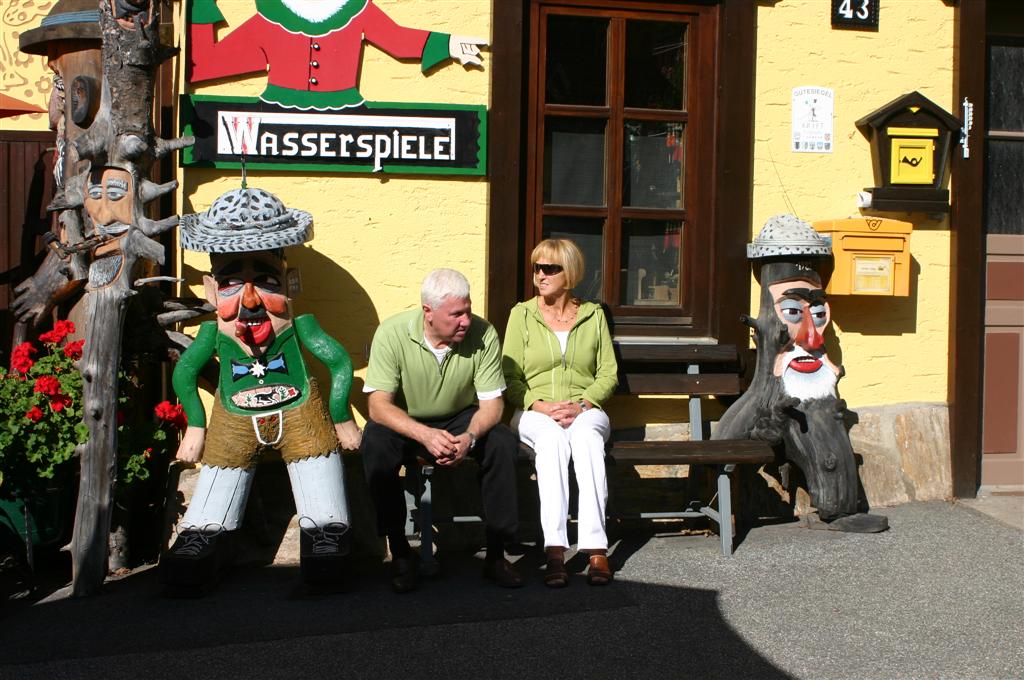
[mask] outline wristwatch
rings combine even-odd
[[[477,442],[477,438],[475,434],[471,431],[467,430],[466,432],[469,437],[469,443],[468,450],[473,450]]]
[[[587,411],[589,407],[585,400],[581,399],[578,403],[578,404],[581,409],[581,411]]]

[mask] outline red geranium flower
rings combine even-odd
[[[31,356],[39,351],[29,342],[23,342],[13,349],[11,356],[11,368],[21,373],[27,373],[35,363]]]
[[[44,415],[42,410],[37,406],[33,406],[30,410],[25,413],[25,418],[33,422],[38,422]]]
[[[35,384],[33,388],[33,392],[43,394],[52,397],[60,395],[60,382],[55,376],[42,376],[36,379]]]
[[[51,397],[49,404],[52,410],[56,412],[61,412],[66,407],[71,405],[72,401],[70,397],[66,395],[61,394]]]
[[[166,400],[156,405],[154,411],[156,416],[162,420],[172,424],[176,428],[183,431],[187,426],[187,419],[184,413],[182,405],[178,404],[172,404]]]
[[[44,333],[39,336],[40,341],[47,343],[59,344],[69,335],[75,333],[75,326],[73,322],[69,320],[58,320],[51,331]]]
[[[65,356],[73,360],[77,360],[81,358],[83,353],[84,339],[79,340],[67,343],[63,348],[63,352]]]

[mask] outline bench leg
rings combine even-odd
[[[718,501],[719,529],[722,554],[726,556],[731,556],[733,551],[733,535],[731,499],[731,487],[730,474],[736,466],[733,465],[724,465],[718,476]]]
[[[434,539],[432,521],[432,486],[433,466],[426,465],[422,467],[423,489],[420,499],[419,517],[420,523],[420,573],[429,577],[437,573],[439,566],[433,554],[433,545]]]

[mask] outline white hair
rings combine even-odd
[[[424,278],[421,288],[421,304],[434,308],[440,307],[443,303],[444,299],[449,297],[460,300],[470,299],[470,289],[469,282],[463,274],[453,269],[442,268],[433,270]]]

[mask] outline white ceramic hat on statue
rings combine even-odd
[[[242,188],[229,191],[217,198],[206,212],[181,216],[179,230],[181,247],[188,250],[211,253],[249,252],[275,249],[304,244],[313,237],[313,219],[310,213],[295,209],[289,209],[273,194],[259,188]]]
[[[780,214],[769,219],[753,242],[747,245],[747,257],[752,260],[765,258],[801,256],[806,257],[827,257],[831,255],[831,246],[810,224],[791,214]]]

